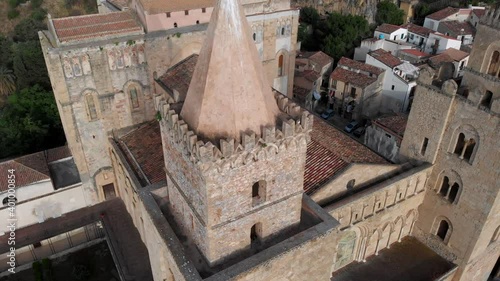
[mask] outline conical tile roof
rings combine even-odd
[[[200,52],[198,60],[181,113],[181,116],[196,133],[212,140],[223,138],[232,138],[239,141],[242,132],[252,131],[260,135],[263,126],[275,125],[279,111],[271,89],[264,77],[264,70],[251,35],[250,28],[242,8],[238,0],[219,0],[215,6],[207,32],[207,38]]]

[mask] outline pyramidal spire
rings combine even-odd
[[[260,135],[263,126],[275,125],[279,110],[270,87],[264,77],[264,70],[251,35],[250,28],[239,0],[218,0],[213,12],[208,28],[206,40],[201,50],[181,113],[181,116],[185,121],[196,133],[213,140],[221,138],[232,138],[239,141],[242,132],[252,131]]]

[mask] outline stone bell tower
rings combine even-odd
[[[170,209],[183,234],[193,241],[210,265],[218,264],[240,251],[244,251],[300,223],[303,191],[303,177],[309,133],[312,128],[312,117],[279,93],[273,93],[264,78],[262,66],[244,13],[238,0],[219,0],[216,5],[208,28],[206,41],[201,51],[182,110],[163,101],[156,102],[162,117],[161,126],[170,205]]]

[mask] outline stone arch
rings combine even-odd
[[[97,193],[101,201],[103,201],[110,196],[118,196],[119,192],[114,180],[115,176],[114,175],[114,171],[113,167],[109,166],[105,166],[98,169],[91,177],[93,185],[97,188]],[[114,194],[108,194],[111,190],[109,187],[112,187],[112,193]],[[106,187],[109,189],[106,191]]]
[[[491,43],[484,54],[483,61],[481,69],[481,72],[484,73],[498,77],[500,69],[500,40],[498,40]],[[498,54],[497,60],[495,65],[495,54]]]
[[[136,110],[142,108],[144,103],[144,86],[140,81],[136,80],[129,80],[124,84],[123,89],[123,94],[124,92],[127,98],[127,103],[129,106],[131,110]]]
[[[367,238],[366,250],[365,252],[364,259],[375,254],[376,254],[377,249],[378,245],[378,242],[381,236],[380,230],[376,229],[374,231],[370,233],[370,234]]]
[[[402,231],[401,232],[400,239],[401,239],[406,236],[410,235],[414,224],[417,219],[418,214],[416,210],[414,209],[412,209],[406,214]]]
[[[289,64],[289,52],[285,49],[280,49],[276,54],[275,58],[276,62],[276,77],[280,77],[287,76],[287,71]]]
[[[396,242],[400,242],[401,240],[401,235],[405,221],[403,216],[398,216],[394,222],[393,226],[393,230],[389,241],[389,246],[394,243]]]
[[[465,159],[471,164],[473,163],[476,154],[480,144],[481,137],[476,128],[471,125],[467,124],[462,124],[455,129],[449,145],[448,152],[455,154],[461,159]]]
[[[447,245],[450,239],[453,232],[453,227],[451,222],[447,217],[443,216],[437,216],[434,221],[433,226],[431,232],[444,242],[443,243]]]
[[[359,243],[361,231],[357,228],[350,228],[343,231],[342,237],[338,240],[336,252],[334,259],[334,263],[332,271],[334,271],[350,263],[351,262],[356,260],[357,253],[356,249]]]
[[[381,235],[379,239],[378,247],[377,249],[377,253],[381,250],[387,248],[389,244],[390,237],[393,231],[394,227],[393,223],[391,222],[386,222],[382,228]]]
[[[92,89],[86,89],[82,91],[81,96],[85,105],[85,111],[89,122],[90,121],[95,121],[99,119],[100,117],[100,113],[98,107],[98,94],[96,90]]]

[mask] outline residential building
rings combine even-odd
[[[438,80],[443,81],[443,82],[450,79],[455,79],[463,76],[464,69],[467,65],[469,58],[469,53],[461,51],[453,48],[449,48],[440,54],[434,56],[430,58],[428,63],[431,67],[435,69],[438,74]]]
[[[371,118],[377,115],[380,107],[382,87],[382,83],[384,79],[384,70],[380,68],[342,57],[337,66],[330,76],[329,90],[329,94],[333,99],[334,110],[346,118],[357,120],[364,118]]]
[[[370,126],[367,127],[364,137],[364,144],[366,145],[387,159],[394,163],[399,162],[399,152],[408,120],[408,116],[403,114],[399,114],[397,115],[380,117],[373,120]]]
[[[468,45],[472,44],[475,34],[475,28],[467,21],[463,22],[457,21],[445,21],[440,23],[438,28],[438,32],[457,39],[460,40],[462,45]]]
[[[387,40],[406,42],[407,36],[407,31],[405,28],[395,25],[384,23],[383,23],[375,29],[374,33],[374,37],[380,39],[389,39]]]
[[[397,55],[400,50],[406,50],[416,48],[411,44],[400,41],[396,41],[385,39],[370,38],[362,41],[359,47],[355,48],[354,60],[365,62],[367,54],[371,51],[374,51],[378,49],[382,49],[387,51],[392,54]]]
[[[408,112],[410,101],[414,93],[416,82],[419,72],[418,68],[407,62],[402,61],[398,58],[388,52],[381,49],[379,49],[368,53],[366,63],[380,68],[385,70],[385,74],[383,82],[383,87],[381,105],[381,112]]]
[[[399,51],[397,57],[404,61],[408,61],[410,63],[414,65],[418,65],[426,62],[430,55],[428,54],[415,49],[405,49]]]

